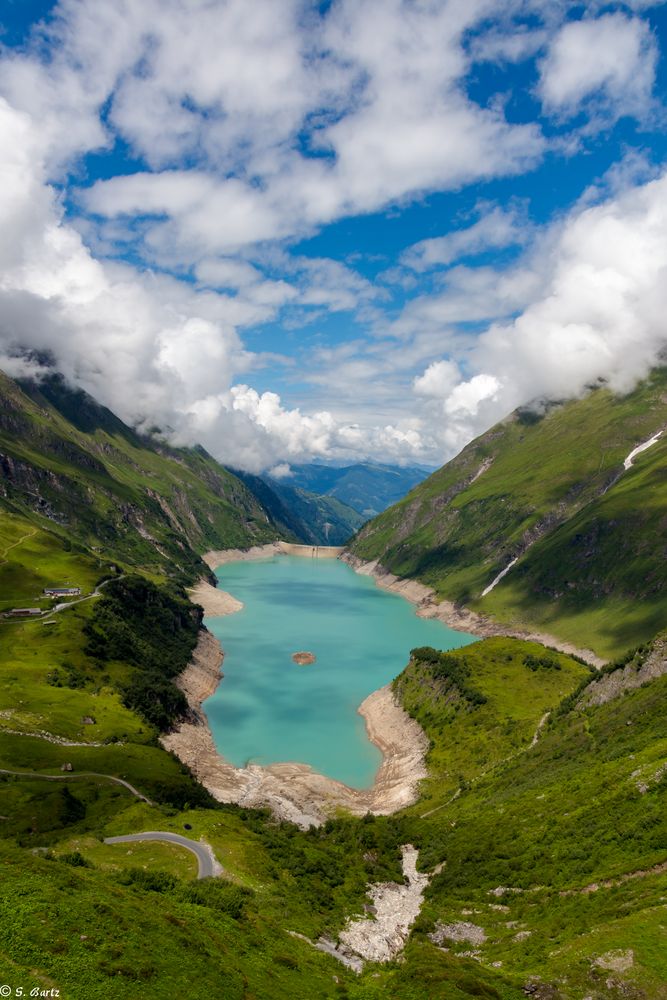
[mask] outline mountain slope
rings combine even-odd
[[[304,489],[272,481],[271,487],[300,523],[300,536],[306,543],[326,545],[344,545],[366,520],[358,511],[334,496],[317,494]]]
[[[234,469],[235,474],[244,482],[262,504],[274,523],[286,537],[302,543],[318,545],[344,545],[366,519],[354,509],[332,496],[323,495],[293,486],[291,479],[288,484],[268,476],[262,477]]]
[[[549,407],[542,416],[520,410],[471,443],[454,459],[394,506],[364,527],[349,548],[361,559],[376,560],[401,577],[414,577],[433,587],[439,596],[494,615],[502,621],[547,626],[554,634],[591,646],[604,655],[612,655],[651,636],[660,626],[660,611],[666,592],[667,435],[663,435],[625,470],[624,461],[632,450],[667,426],[667,371],[661,368],[628,396],[618,397],[601,388],[583,399]],[[513,560],[518,560],[505,577],[484,593]]]
[[[252,493],[235,477],[200,449],[176,449],[137,435],[109,411],[78,390],[71,390],[57,374],[41,383],[19,385],[0,372],[0,507],[59,537],[66,546],[103,551],[105,559],[140,567],[151,574],[176,576],[188,583],[207,571],[198,554],[214,547],[244,547],[276,539],[278,530]]]

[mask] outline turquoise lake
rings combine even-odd
[[[373,579],[358,574],[339,560],[280,556],[263,560],[225,564],[217,572],[220,586],[244,603],[244,610],[229,616],[208,618],[205,622],[224,648],[223,681],[205,706],[217,748],[228,761],[239,767],[251,763],[301,762],[354,788],[369,788],[382,758],[380,752],[367,738],[364,722],[356,711],[365,697],[394,678],[407,665],[410,648],[427,645],[446,650],[470,643],[474,637],[450,629],[438,622],[418,618],[408,600],[377,588]],[[299,666],[291,660],[292,653],[310,650],[317,658],[313,665]]]

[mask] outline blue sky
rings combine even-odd
[[[667,256],[665,86],[666,8],[661,2],[573,3],[542,0],[345,0],[321,5],[295,0],[59,0],[5,0],[0,12],[0,167],[6,180],[0,210],[7,245],[0,257],[0,364],[16,374],[40,371],[30,351],[49,349],[59,369],[134,424],[160,427],[176,442],[200,441],[224,461],[256,471],[279,463],[346,458],[438,464],[516,406],[540,398],[575,396],[600,379],[623,392],[662,358]]]

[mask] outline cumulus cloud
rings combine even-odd
[[[268,474],[273,478],[279,480],[287,479],[293,477],[294,473],[289,463],[279,463],[268,470]]]
[[[541,261],[532,271],[539,286],[515,320],[494,323],[469,345],[465,362],[476,374],[452,386],[449,362],[433,363],[415,383],[416,390],[440,402],[433,415],[452,417],[441,438],[443,445],[457,448],[516,407],[534,400],[574,398],[603,379],[616,392],[628,392],[664,355],[667,345],[667,329],[663,320],[667,312],[667,174],[657,179],[630,189],[602,203],[580,209],[544,237],[531,253]]]
[[[458,366],[452,360],[440,360],[430,364],[422,375],[415,378],[413,384],[414,392],[418,395],[436,398],[448,398],[453,389],[460,383],[461,378]]]
[[[644,117],[650,108],[657,58],[657,47],[646,22],[620,13],[609,13],[598,18],[571,22],[564,25],[554,38],[541,65],[538,92],[547,111],[569,116],[577,114],[583,105],[592,102],[593,110],[617,117],[621,115]]]
[[[375,210],[392,201],[433,189],[452,188],[478,179],[517,173],[540,160],[546,145],[535,124],[509,124],[498,107],[482,107],[466,97],[460,81],[469,67],[462,38],[487,12],[487,2],[410,4],[402,0],[371,0],[363,5],[342,0],[321,17],[304,17],[302,5],[292,0],[250,6],[239,0],[207,5],[198,0],[146,0],[142,5],[118,6],[116,23],[113,3],[101,0],[106,30],[113,39],[90,98],[76,106],[86,120],[104,88],[111,103],[106,123],[138,152],[151,169],[103,180],[80,193],[86,210],[105,219],[141,214],[150,217],[137,241],[147,259],[193,261],[200,255],[229,254],[259,241],[303,234],[342,216]],[[92,73],[98,45],[107,44],[95,33],[96,6],[85,0],[68,0],[58,32],[63,52],[54,65],[14,58],[7,70],[12,92],[31,111],[35,105],[14,82],[28,67],[44,92],[57,92],[63,78],[70,79],[73,62]],[[130,34],[134,43],[124,48],[120,41]],[[183,158],[194,162],[189,170],[180,168]]]

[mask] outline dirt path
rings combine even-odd
[[[544,714],[539,721],[530,743],[492,765],[470,779],[470,784],[475,783],[509,761],[517,757],[531,749],[537,744],[541,731],[551,714],[550,711]],[[439,811],[449,805],[460,796],[463,789],[459,787],[455,793],[445,802],[421,814],[421,818],[425,818]]]
[[[597,891],[602,888],[604,889],[615,888],[629,881],[667,872],[667,861],[655,865],[649,869],[642,869],[621,875],[616,878],[603,880],[598,883],[592,883],[584,887],[576,889],[562,890],[559,892],[559,896],[564,897],[582,894],[589,894]]]
[[[38,772],[7,770],[9,769],[0,769],[0,774],[4,774],[17,777],[32,779],[59,781],[77,780],[89,778],[101,778],[124,787],[140,800],[150,805],[155,805],[152,801],[128,782],[121,778],[111,775],[94,772],[87,772],[67,773],[60,775],[49,775]]]
[[[93,592],[76,600],[59,604],[49,612],[47,612],[38,620],[45,621],[55,614],[61,612],[78,604],[100,596],[101,592],[110,582],[120,580],[124,578],[125,574],[119,576],[113,577],[103,581],[97,586]]]
[[[23,536],[17,541],[8,547],[4,550],[3,557],[0,561],[0,565],[4,564],[7,560],[7,554],[13,549],[20,545],[29,538],[37,534],[37,529],[35,528]]]
[[[1,727],[0,733],[33,738],[42,740],[57,745],[65,747],[79,747],[98,748],[106,745],[101,742],[92,742],[69,740],[44,731],[33,732]],[[123,744],[117,743],[116,746]]]
[[[101,591],[113,580],[119,580],[124,578],[125,574],[119,576],[113,577],[103,581],[89,594],[72,601],[62,603],[47,611],[42,612],[39,616],[10,618],[4,618],[0,620],[0,624],[39,622],[43,624],[51,620],[55,614],[63,611],[83,602],[97,597],[101,595]]]

